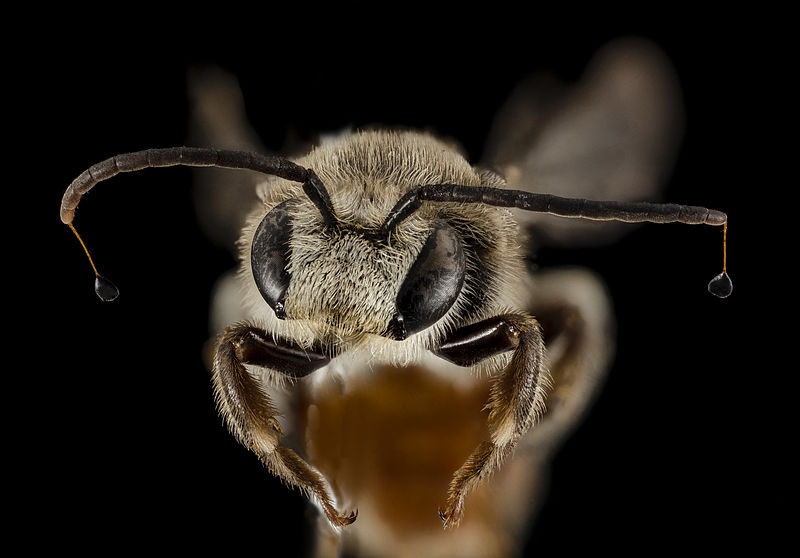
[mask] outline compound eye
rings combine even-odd
[[[290,277],[287,268],[290,252],[290,242],[292,224],[288,209],[292,200],[287,200],[273,208],[263,219],[259,225],[254,236],[251,249],[251,266],[256,285],[261,295],[272,308],[280,320],[285,318],[284,300],[290,281]]]
[[[397,312],[389,327],[390,334],[394,337],[400,339],[429,327],[445,315],[457,298],[463,285],[465,272],[465,260],[460,238],[452,228],[443,222],[436,222],[433,230],[401,285],[396,302]]]

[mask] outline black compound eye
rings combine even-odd
[[[389,326],[389,334],[398,339],[425,329],[440,319],[450,308],[457,298],[463,285],[465,272],[465,260],[460,238],[452,228],[443,222],[436,222],[433,230],[401,285],[396,301],[397,313]]]
[[[293,200],[287,200],[273,208],[264,218],[259,225],[254,236],[251,249],[251,265],[254,279],[258,289],[262,296],[273,309],[279,319],[285,318],[284,298],[291,278],[287,270],[290,251],[289,241],[291,236],[292,224],[288,209]]]

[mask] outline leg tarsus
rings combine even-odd
[[[439,508],[439,515],[443,522],[444,529],[458,526],[462,518],[464,510],[464,503],[466,496],[486,478],[501,467],[504,460],[513,453],[514,442],[502,447],[488,441],[484,441],[476,448],[459,470],[455,473],[448,489],[447,502],[445,509]]]
[[[297,487],[305,493],[320,509],[334,528],[339,528],[353,523],[357,516],[357,510],[347,515],[341,514],[337,511],[332,497],[330,488],[323,476],[314,469],[292,450],[278,445],[269,455],[260,456],[262,461],[267,467],[269,471],[291,485]]]

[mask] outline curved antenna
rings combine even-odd
[[[720,211],[697,206],[643,202],[596,201],[579,198],[566,198],[548,194],[533,193],[527,191],[468,186],[453,184],[420,185],[404,195],[395,205],[389,213],[381,228],[382,235],[387,236],[405,219],[420,207],[423,201],[460,203],[478,203],[502,207],[512,207],[534,212],[546,213],[563,217],[608,221],[665,223],[702,224],[723,226],[723,272],[710,281],[708,288],[711,293],[722,298],[727,297],[732,292],[732,284],[726,270],[726,253],[727,215]]]
[[[264,174],[277,176],[291,181],[304,183],[304,189],[320,211],[326,223],[335,223],[336,219],[328,194],[321,182],[312,171],[281,157],[263,155],[259,153],[216,149],[212,148],[173,147],[152,149],[117,155],[92,166],[79,175],[68,187],[62,199],[60,216],[63,223],[70,224],[74,218],[74,212],[82,196],[100,182],[110,179],[120,173],[137,171],[149,168],[177,166],[210,167],[251,170]]]
[[[222,150],[211,148],[174,147],[151,149],[114,156],[90,167],[73,180],[64,193],[60,208],[61,221],[70,227],[82,245],[96,275],[95,290],[100,298],[107,301],[112,300],[118,295],[118,290],[109,280],[99,275],[86,246],[72,224],[77,206],[82,197],[98,183],[109,179],[120,173],[137,171],[141,169],[176,166],[209,167],[250,170],[302,183],[305,192],[321,213],[325,227],[336,226],[337,220],[329,195],[322,182],[313,171],[300,166],[284,158],[252,152]]]

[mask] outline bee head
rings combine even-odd
[[[452,228],[440,220],[410,228],[415,232],[393,236],[392,242],[378,229],[370,230],[339,222],[333,212],[321,220],[304,200],[291,199],[278,204],[263,217],[254,234],[250,252],[251,268],[258,291],[279,319],[308,320],[333,326],[340,331],[370,333],[401,340],[432,325],[442,318],[456,301],[464,283],[465,259],[460,237]]]

